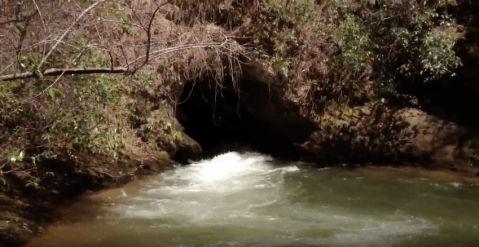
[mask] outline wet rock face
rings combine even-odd
[[[248,150],[261,152],[284,158],[297,159],[301,157],[301,151],[296,144],[306,142],[316,125],[309,120],[300,116],[297,108],[284,100],[278,87],[274,83],[274,79],[265,77],[263,72],[259,68],[246,66],[243,70],[243,76],[236,88],[230,78],[225,78],[224,84],[220,85],[215,81],[209,78],[187,83],[182,93],[180,102],[185,102],[177,106],[177,119],[185,127],[185,132],[201,145],[203,152],[203,157],[209,157],[223,152]]]
[[[174,146],[175,149],[171,157],[181,163],[185,164],[189,162],[191,160],[195,160],[199,159],[203,151],[202,152],[202,147],[197,142],[187,135],[184,135]]]

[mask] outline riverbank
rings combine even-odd
[[[173,162],[169,160],[159,161],[143,162],[132,160],[116,162],[98,157],[88,159],[89,165],[76,164],[76,171],[65,172],[64,167],[59,170],[51,169],[57,174],[62,174],[63,179],[54,179],[44,182],[37,187],[14,186],[10,182],[10,189],[6,195],[3,189],[0,193],[1,204],[0,211],[0,243],[8,247],[23,246],[31,239],[39,235],[51,224],[61,220],[65,208],[69,208],[71,203],[77,201],[79,196],[84,197],[101,191],[120,187],[125,184],[136,180],[139,185],[143,184],[142,180],[149,176],[157,174],[171,169]],[[427,168],[420,164],[412,165],[393,166],[383,165],[379,166],[367,165],[360,167],[352,166],[348,169],[337,173],[342,176],[360,177],[364,176],[387,177],[393,178],[402,177],[412,179],[430,179],[435,181],[460,184],[464,186],[479,187],[478,169],[463,170]],[[136,192],[126,191],[127,195]]]
[[[466,182],[441,176],[436,171],[432,177],[426,172],[415,169],[392,169],[383,167],[373,170],[368,168],[349,171],[345,168],[332,168],[300,167],[294,162],[278,161],[267,155],[254,152],[229,152],[210,159],[179,167],[137,182],[128,184],[117,189],[103,191],[83,198],[62,212],[63,218],[30,243],[28,247],[80,247],[86,245],[93,247],[111,246],[116,247],[135,245],[144,247],[165,246],[223,245],[248,246],[282,246],[286,245],[305,246],[414,246],[461,244],[467,246],[478,241],[479,212],[475,210],[479,204],[478,189]]]
[[[22,178],[18,175],[6,177],[5,182],[0,189],[0,246],[6,246],[10,247],[23,246],[33,237],[41,233],[45,227],[57,221],[62,208],[82,195],[96,192],[100,190],[117,187],[135,180],[169,169],[173,162],[167,158],[163,160],[137,160],[125,157],[119,160],[114,160],[108,157],[88,154],[78,155],[76,160],[52,161],[44,163],[42,167],[48,171],[49,177],[43,179],[39,182],[25,185],[26,178]]]
[[[474,182],[479,166],[479,117],[468,110],[479,98],[476,75],[478,60],[477,3],[433,1],[422,6],[415,1],[382,4],[365,1],[325,1],[253,0],[249,1],[203,0],[194,5],[189,1],[176,0],[160,3],[151,0],[59,1],[37,0],[35,4],[0,6],[0,23],[9,44],[0,48],[1,80],[0,89],[0,240],[14,246],[24,244],[27,239],[55,220],[55,209],[80,195],[125,183],[144,175],[161,171],[175,160],[185,164],[191,159],[211,158],[222,152],[250,149],[286,159],[310,162],[319,167],[346,164],[390,164],[407,169],[407,164],[416,163],[427,173],[436,174],[436,170],[457,175],[457,179]]]

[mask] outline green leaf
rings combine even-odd
[[[53,100],[55,97],[55,93],[53,89],[54,88],[50,88],[46,91],[48,91],[48,93]]]
[[[30,181],[30,182],[26,184],[25,188],[30,187],[28,186],[33,186],[36,190],[39,186],[37,182]]]
[[[34,73],[41,79],[39,80],[43,80],[44,76],[43,78],[43,75],[37,67],[34,69]]]
[[[52,99],[54,99],[58,97],[61,97],[63,94],[61,90],[57,88],[53,87],[50,87],[47,91],[49,95]]]

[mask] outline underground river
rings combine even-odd
[[[102,247],[132,246],[136,247],[179,246],[476,246],[479,242],[479,189],[464,182],[439,180],[412,174],[382,173],[356,173],[334,168],[310,168],[294,163],[277,162],[268,156],[255,153],[243,153],[229,152],[211,159],[176,168],[159,175],[131,183],[121,188],[104,191],[81,200],[65,211],[61,222],[46,229],[42,235],[31,242],[29,247],[77,247],[81,246]]]

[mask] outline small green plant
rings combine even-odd
[[[171,133],[172,127],[171,123],[169,122],[165,122],[167,123],[163,124],[162,129],[164,133],[169,134]]]
[[[35,72],[36,69],[42,58],[42,55],[38,53],[29,53],[31,54],[24,55],[20,57],[19,62],[23,69],[33,72]]]
[[[22,83],[18,80],[13,80],[15,81],[6,82],[0,81],[0,99],[5,99],[13,94],[13,91],[18,88],[21,87]]]
[[[62,96],[63,95],[63,91],[62,93],[61,89],[54,87],[49,87],[47,91],[49,96],[50,96],[52,100],[53,100]]]
[[[36,189],[40,188],[39,187],[39,184],[38,183],[33,181],[29,181],[25,186],[25,188],[32,187]]]
[[[23,150],[15,149],[8,154],[9,161],[14,163],[17,162],[22,162],[25,157],[25,152]]]
[[[79,86],[75,91],[76,97],[80,102],[96,101],[97,103],[110,104],[119,99],[118,82],[113,76],[106,74],[95,74],[91,75],[84,75],[75,77],[75,80],[78,82]]]
[[[148,139],[148,137],[152,131],[153,129],[153,127],[148,124],[146,124],[142,125],[138,130],[137,128],[137,134],[146,139]]]
[[[128,34],[128,35],[133,34],[133,26],[130,18],[127,11],[126,10],[122,4],[116,1],[107,1],[102,4],[101,10],[99,12],[99,16],[104,17],[112,16],[118,23],[119,26],[123,33]]]
[[[342,53],[340,54],[340,58],[344,63],[347,68],[352,70],[355,74],[362,72],[370,62],[372,58],[373,54],[370,49],[371,41],[368,36],[367,32],[365,32],[366,27],[351,14],[346,16],[345,20],[340,23],[340,27],[341,33],[340,38],[338,44],[342,49]]]
[[[275,68],[279,74],[286,78],[289,76],[289,67],[291,63],[290,61],[278,55],[275,56],[271,58],[271,62],[273,66],[273,68]]]
[[[309,18],[313,15],[314,9],[314,4],[309,0],[298,0],[294,1],[284,0],[268,0],[266,4],[269,7],[273,9],[283,18],[288,21],[294,22],[298,22],[303,23],[309,21]]]
[[[183,137],[183,133],[180,131],[175,131],[174,135],[173,133],[173,138],[176,140],[181,140]]]

